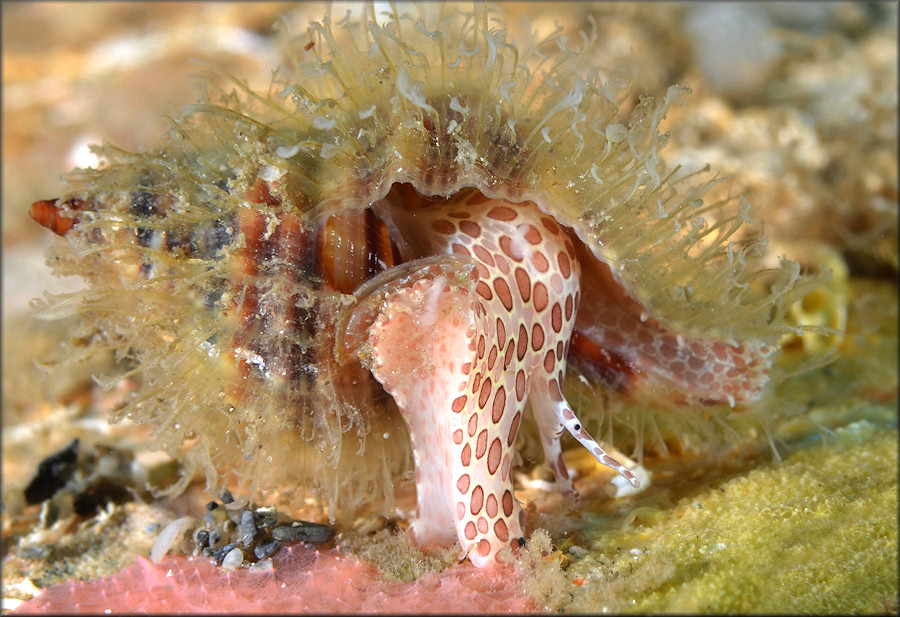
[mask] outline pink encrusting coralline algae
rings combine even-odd
[[[509,570],[479,571],[469,561],[455,565],[439,573],[428,574],[412,582],[386,582],[378,579],[375,568],[345,554],[338,548],[325,552],[297,546],[280,552],[273,560],[274,568],[265,572],[243,568],[229,571],[217,567],[206,558],[190,558],[168,555],[156,565],[140,555],[133,563],[114,575],[90,581],[72,581],[51,586],[35,598],[19,606],[14,614],[61,613],[120,614],[125,613],[444,613],[519,613],[534,609]]]

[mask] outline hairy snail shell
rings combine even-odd
[[[208,484],[251,497],[261,492],[299,500],[311,493],[327,505],[331,518],[371,501],[392,505],[394,481],[410,476],[414,454],[420,507],[415,532],[422,544],[459,539],[477,565],[486,565],[522,534],[509,471],[526,389],[558,411],[536,413],[547,459],[562,489],[571,489],[558,448],[563,426],[606,464],[631,475],[586,433],[561,392],[567,361],[620,392],[652,390],[684,403],[753,404],[765,387],[785,308],[801,286],[795,264],[763,272],[756,259],[761,240],[736,240],[747,208],[701,202],[712,181],[695,186],[664,169],[655,154],[665,140],[656,127],[683,89],[673,86],[662,100],[643,97],[626,118],[617,108],[622,85],[587,65],[591,36],[576,53],[563,36],[517,41],[508,36],[498,10],[479,6],[467,11],[438,3],[418,9],[401,7],[381,24],[370,6],[360,17],[326,18],[292,41],[285,74],[270,95],[245,89],[188,107],[163,146],[142,154],[104,148],[105,167],[73,173],[69,195],[32,205],[34,219],[65,238],[56,249],[54,271],[86,278],[88,290],[57,301],[57,310],[73,307],[84,316],[84,336],[96,351],[112,350],[143,386],[118,413],[153,426],[158,443],[207,475]],[[413,396],[422,382],[451,389],[440,370],[455,372],[470,393],[426,404]],[[457,354],[473,356],[468,363],[421,348],[428,338]],[[452,424],[428,434],[440,413],[465,415],[458,429]],[[435,363],[414,384],[395,367],[424,370],[412,357]],[[418,324],[437,308],[450,318]],[[765,276],[769,290],[754,295],[753,282]],[[402,431],[403,419],[411,430],[414,453]],[[504,475],[492,489],[482,476]],[[458,475],[459,457],[473,473]]]

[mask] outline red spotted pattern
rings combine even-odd
[[[511,204],[485,199],[473,192],[444,203],[408,209],[396,204],[391,216],[403,236],[416,238],[414,259],[449,253],[469,260],[469,275],[441,278],[427,273],[399,284],[370,331],[374,374],[396,400],[410,429],[416,458],[418,507],[412,535],[422,545],[444,542],[454,532],[465,553],[480,568],[497,564],[499,553],[524,537],[524,513],[514,496],[511,475],[514,445],[526,403],[531,403],[546,459],[562,492],[575,492],[561,453],[560,435],[567,430],[603,464],[609,466],[637,487],[637,478],[589,435],[564,397],[563,388],[570,339],[575,356],[629,385],[643,374],[626,354],[636,348],[649,357],[660,371],[701,384],[716,382],[724,396],[746,385],[730,375],[753,363],[742,348],[711,341],[685,341],[666,332],[636,311],[608,271],[596,273],[598,260],[591,261],[590,284],[585,289],[592,308],[576,334],[583,262],[592,257],[576,253],[576,240],[532,203]],[[400,367],[409,363],[408,377]],[[442,486],[454,487],[448,495]]]
[[[556,358],[556,350],[565,348],[573,330],[580,284],[578,262],[568,256],[573,251],[569,237],[530,204],[506,204],[489,200],[468,204],[468,217],[461,216],[459,203],[411,212],[417,228],[434,230],[422,255],[447,252],[469,258],[474,267],[472,287],[447,287],[446,306],[440,310],[424,304],[431,288],[427,278],[412,285],[421,292],[413,297],[405,287],[394,294],[397,303],[408,301],[402,315],[388,309],[376,323],[370,336],[376,360],[373,372],[391,394],[404,401],[416,398],[413,391],[447,389],[446,383],[459,383],[460,392],[449,399],[450,415],[437,420],[440,425],[449,421],[452,435],[447,444],[449,456],[417,452],[417,474],[428,456],[438,468],[445,459],[449,469],[429,472],[429,477],[450,472],[456,493],[429,501],[420,483],[419,506],[413,532],[418,542],[428,544],[444,536],[441,525],[452,525],[463,548],[479,567],[497,563],[497,554],[524,535],[522,510],[514,497],[510,475],[513,447],[526,403],[530,400],[541,427],[545,455],[558,475],[567,473],[556,462],[560,456],[559,435],[563,425],[571,431],[577,422],[560,393],[559,381],[565,369],[565,358]],[[461,335],[458,330],[446,334],[467,339],[459,347],[469,350],[453,374],[434,374],[430,380],[412,380],[401,387],[393,383],[397,375],[380,370],[389,364],[387,343],[383,342],[392,318],[409,320],[408,316],[452,313],[461,306],[473,308],[458,315],[459,322],[470,324]],[[563,490],[573,490],[567,475],[557,477]],[[416,340],[417,333],[408,331],[400,341]],[[409,424],[413,410],[400,405]],[[423,337],[434,329],[421,325]],[[413,435],[414,445],[427,437]],[[438,512],[445,506],[455,517]],[[442,356],[431,361],[451,362]],[[467,297],[463,303],[450,298]]]

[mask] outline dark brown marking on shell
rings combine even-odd
[[[479,244],[474,245],[472,250],[477,258],[482,262],[490,267],[494,267],[495,263],[493,258],[490,252]]]
[[[498,512],[499,506],[498,501],[495,495],[492,492],[487,498],[485,508],[485,512],[488,516],[492,518],[496,516]]]
[[[509,534],[507,525],[503,519],[498,519],[494,524],[494,532],[498,539],[502,542],[507,542],[509,539]]]
[[[476,286],[476,292],[486,300],[491,300],[493,296],[493,293],[488,285],[481,279]]]
[[[555,333],[560,333],[562,328],[562,310],[558,302],[554,304],[551,310],[551,324],[553,329]]]
[[[513,508],[513,496],[511,490],[506,490],[503,495],[502,500],[503,511],[506,517],[512,516]]]
[[[506,331],[504,323],[502,318],[498,317],[496,321],[497,342],[502,345],[506,340]]]
[[[560,228],[554,219],[545,216],[540,219],[542,224],[545,228],[549,232],[555,235],[559,233]]]
[[[485,534],[488,532],[488,525],[487,520],[484,516],[480,516],[477,520],[476,525],[480,533]],[[490,548],[487,540],[480,540],[478,547],[479,553],[486,555],[489,551]],[[487,545],[488,545],[486,550],[482,550],[482,542]]]
[[[521,401],[525,398],[526,383],[526,379],[524,371],[520,369],[517,373],[516,378],[516,393],[517,401]]]
[[[558,260],[560,271],[564,278],[568,278],[571,273],[571,268],[569,256],[564,252],[560,252],[558,256]]]
[[[473,490],[470,503],[471,504],[470,508],[471,514],[476,515],[480,512],[484,502],[484,491],[482,487],[478,484]]]
[[[455,254],[461,255],[465,257],[472,257],[469,251],[466,247],[461,244],[457,243],[452,243],[452,252]]]
[[[555,368],[556,361],[554,351],[550,349],[545,356],[543,364],[545,370],[548,374],[552,374]]]
[[[467,396],[465,394],[456,398],[453,402],[451,407],[453,411],[457,413],[461,412],[465,408],[467,400]]]
[[[505,279],[499,277],[494,279],[493,285],[498,297],[506,310],[508,311],[512,310],[513,303],[510,289]]]
[[[531,259],[532,263],[538,271],[542,273],[546,273],[549,269],[549,263],[545,255],[541,252],[537,251],[532,253]]]
[[[517,341],[517,360],[522,361],[524,357],[527,350],[528,344],[528,333],[523,324],[520,324],[518,336]]]
[[[477,534],[477,531],[475,525],[471,520],[466,525],[464,532],[465,537],[469,540],[474,540]]]
[[[533,294],[533,301],[536,312],[542,312],[547,307],[549,299],[546,286],[542,282],[538,282],[534,285]]]
[[[506,222],[514,220],[518,215],[514,209],[504,206],[496,206],[489,211],[487,216],[496,220]]]
[[[550,379],[548,386],[549,394],[552,401],[558,402],[562,402],[563,398],[560,389],[559,384],[556,379]]]
[[[533,226],[529,224],[525,228],[524,238],[532,245],[537,245],[541,243],[542,239],[540,232]]]
[[[468,423],[467,432],[470,437],[474,436],[477,431],[478,423],[478,412],[472,414]]]
[[[468,220],[463,220],[459,222],[459,229],[465,234],[473,238],[478,238],[481,234],[481,228],[476,222]]]
[[[572,334],[570,351],[572,356],[580,368],[591,371],[597,376],[609,387],[617,391],[626,393],[630,391],[639,378],[639,373],[634,366],[610,350],[602,347],[576,329]]]
[[[499,422],[505,410],[506,398],[506,394],[504,386],[500,385],[495,393],[492,406],[492,419],[495,424]]]
[[[535,351],[539,351],[543,345],[545,338],[545,334],[543,328],[539,323],[534,323],[532,330],[532,349]]]
[[[432,222],[431,226],[432,230],[440,234],[449,235],[455,232],[456,228],[451,222],[442,219]]]
[[[487,449],[487,443],[488,433],[487,429],[483,429],[479,434],[476,444],[476,449],[475,453],[477,460],[483,457]]]
[[[531,297],[531,287],[532,289],[531,279],[527,272],[522,267],[517,267],[515,270],[515,277],[520,296],[524,302],[528,302]]]
[[[487,464],[489,473],[493,475],[499,467],[502,454],[502,446],[499,438],[495,438],[492,442],[487,457]]]
[[[511,423],[509,431],[507,438],[507,446],[511,447],[515,440],[518,430],[522,415],[521,411],[516,413]]]
[[[460,492],[464,494],[468,491],[470,484],[470,478],[469,474],[464,474],[459,477],[457,484],[457,488]]]
[[[488,377],[483,382],[479,396],[478,403],[479,408],[485,408],[486,404],[491,392],[492,381],[490,377]]]
[[[515,354],[515,342],[512,338],[508,342],[505,353],[504,362],[504,370],[508,367],[512,360]]]

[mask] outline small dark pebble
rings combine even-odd
[[[281,548],[281,543],[277,540],[272,539],[270,540],[264,540],[254,548],[254,554],[259,561],[272,555]]]
[[[249,510],[243,510],[240,515],[240,532],[241,530],[240,540],[243,545],[248,546],[253,541],[257,534],[257,529],[254,518],[253,512]]]
[[[26,488],[24,492],[26,501],[29,505],[39,503],[53,496],[71,477],[75,469],[80,441],[76,438],[71,443],[61,450],[47,457],[39,463],[37,473]]]
[[[134,494],[125,487],[105,478],[99,480],[85,490],[76,495],[74,502],[74,511],[78,514],[84,516],[92,516],[105,507],[108,503],[123,504],[134,500]]]
[[[211,554],[210,556],[220,565],[226,555],[233,549],[237,546],[236,543],[229,543],[219,548],[212,550]]]
[[[209,532],[205,530],[200,530],[197,535],[197,544],[201,549],[209,547],[210,536]]]
[[[220,497],[221,501],[225,504],[229,504],[234,502],[234,498],[228,489],[225,489]]]
[[[289,525],[281,525],[274,528],[271,533],[273,538],[282,542],[289,543],[303,542],[310,544],[320,544],[326,542],[332,538],[334,534],[334,530],[329,526],[302,521],[296,521]]]
[[[214,501],[210,501],[205,506],[208,511],[212,511],[218,508],[219,504],[218,503]]]

